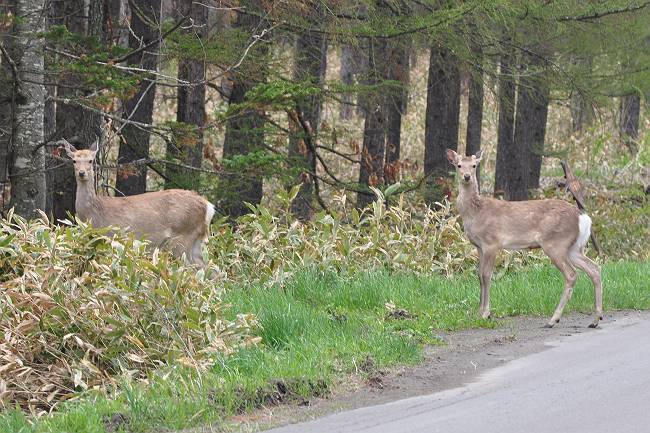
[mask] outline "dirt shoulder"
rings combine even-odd
[[[364,366],[365,373],[349,377],[337,385],[331,394],[324,398],[314,398],[309,401],[262,408],[253,413],[233,418],[224,425],[187,430],[182,433],[243,432],[254,432],[292,423],[314,419],[330,413],[378,404],[454,388],[473,381],[480,374],[515,359],[550,348],[548,342],[576,334],[600,331],[586,327],[590,322],[590,316],[582,314],[571,314],[563,317],[561,323],[550,329],[542,327],[546,322],[544,317],[517,317],[497,319],[498,327],[494,329],[474,329],[452,332],[442,332],[437,335],[445,342],[440,346],[430,346],[425,349],[423,361],[419,365],[382,370],[375,369],[371,362]],[[608,323],[626,318],[635,317],[650,319],[650,312],[622,311],[608,312],[600,327],[606,327]]]

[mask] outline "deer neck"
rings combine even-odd
[[[75,207],[75,211],[77,216],[84,220],[88,220],[92,218],[97,205],[97,201],[98,201],[95,189],[95,183],[93,178],[87,181],[81,181],[77,180]]]
[[[459,192],[457,200],[457,207],[461,216],[465,219],[472,216],[474,212],[480,208],[481,204],[481,199],[476,181],[466,184],[461,181],[459,188]]]

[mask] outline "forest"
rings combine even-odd
[[[606,309],[650,309],[650,244],[650,1],[630,0],[332,0],[0,0],[0,432],[118,431],[145,432],[211,423],[267,405],[327,394],[344,375],[359,374],[358,363],[369,358],[377,367],[416,363],[424,346],[438,343],[431,330],[494,326],[476,315],[478,303],[477,257],[454,207],[458,185],[446,149],[466,155],[484,153],[479,168],[480,194],[510,201],[556,197],[572,202],[559,161],[567,161],[580,181],[600,249],[588,251],[604,269]],[[217,209],[204,256],[206,267],[199,270],[162,250],[151,251],[135,237],[92,227],[76,215],[77,185],[67,143],[80,150],[96,147],[95,180],[98,196],[133,196],[153,191],[177,189],[194,190]],[[561,282],[543,254],[507,252],[498,257],[494,305],[496,317],[552,312]],[[588,311],[592,303],[586,281],[579,280],[571,311]],[[277,379],[291,390],[278,396]],[[545,289],[533,290],[525,282],[533,280]],[[646,282],[644,287],[630,288],[630,280]]]

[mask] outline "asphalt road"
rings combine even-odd
[[[650,432],[650,321],[637,318],[630,318],[613,323],[605,321],[598,331],[571,336],[552,343],[553,348],[517,360],[488,372],[477,381],[466,386],[433,394],[331,415],[310,422],[292,425],[268,431],[275,433],[310,433],[361,432],[384,433],[434,432],[529,433],[575,433]]]

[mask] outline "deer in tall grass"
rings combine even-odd
[[[583,253],[590,235],[591,221],[589,216],[565,201],[554,199],[533,200],[512,202],[483,197],[479,193],[476,175],[477,166],[481,159],[481,151],[471,156],[462,156],[448,148],[447,155],[449,162],[455,166],[458,177],[459,189],[457,200],[457,208],[462,219],[465,232],[471,243],[477,247],[479,255],[479,275],[481,291],[480,302],[480,313],[483,318],[489,318],[490,312],[489,293],[492,273],[497,253],[502,249],[515,250],[541,248],[563,275],[565,280],[564,290],[559,303],[547,326],[551,327],[558,323],[565,307],[571,296],[577,278],[576,267],[585,272],[593,282],[595,297],[595,312],[593,320],[589,326],[596,327],[603,316],[601,275],[599,267]]]
[[[117,227],[149,240],[154,247],[163,247],[179,257],[185,256],[186,262],[201,266],[205,265],[202,255],[202,248],[209,234],[209,226],[215,212],[214,206],[193,191],[174,189],[146,193],[124,197],[97,196],[95,186],[94,163],[98,148],[97,141],[88,150],[78,150],[64,139],[63,142],[66,152],[73,162],[76,181],[76,195],[75,208],[77,216],[94,227]]]

